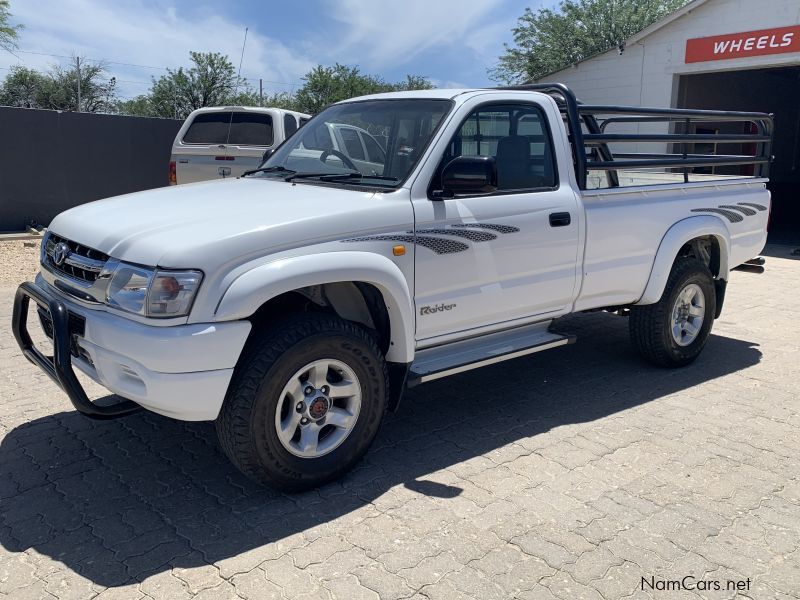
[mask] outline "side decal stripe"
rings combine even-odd
[[[746,203],[736,203],[742,206],[747,206],[756,209],[760,211],[766,211],[767,207],[764,206],[759,204],[754,203],[750,203],[744,202]]]
[[[445,228],[418,229],[416,234],[412,231],[366,236],[341,240],[347,243],[377,241],[394,241],[414,244],[431,250],[437,254],[448,254],[461,252],[470,248],[469,244],[452,238],[461,238],[478,243],[494,240],[498,237],[494,232],[505,234],[519,232],[519,228],[513,226],[490,223],[475,223],[473,224],[454,224]]]
[[[390,234],[386,235],[379,235],[341,240],[345,242],[384,241],[396,241],[419,245],[427,248],[433,251],[437,254],[446,254],[459,252],[469,249],[468,245],[459,241],[426,236],[420,236],[397,234]]]
[[[442,238],[423,236],[416,236],[416,243],[432,250],[437,254],[449,254],[463,251],[468,249],[469,245],[459,241]]]
[[[484,242],[496,239],[498,237],[490,232],[466,230],[442,229],[421,229],[416,232],[419,234],[446,235],[465,238],[477,242]]]
[[[741,214],[728,210],[720,208],[700,208],[696,209],[693,209],[690,211],[698,213],[703,212],[708,212],[722,215],[726,217],[731,223],[741,222],[745,219]]]
[[[727,205],[720,205],[719,208],[728,209],[734,210],[742,212],[745,216],[752,216],[757,214],[757,211],[743,206]]]
[[[485,223],[469,223],[467,224],[453,224],[452,227],[457,228],[475,228],[492,230],[502,234],[515,233],[520,231],[519,228],[512,226],[499,224]]]

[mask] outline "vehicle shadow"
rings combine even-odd
[[[176,567],[191,567],[234,557],[344,517],[400,485],[404,492],[436,497],[443,503],[461,494],[461,487],[426,480],[426,476],[519,440],[529,440],[558,426],[594,421],[758,364],[761,354],[754,343],[712,335],[702,356],[691,366],[678,370],[656,369],[645,364],[629,346],[626,319],[601,312],[564,318],[558,329],[578,335],[579,343],[424,385],[409,392],[397,414],[389,416],[369,454],[354,471],[341,480],[311,492],[292,496],[256,486],[237,472],[218,449],[212,423],[182,423],[144,412],[113,421],[92,421],[72,412],[63,412],[29,422],[8,432],[0,446],[0,504],[0,543],[8,551],[37,550],[103,587],[145,580],[150,575]],[[333,526],[347,528],[343,521]]]
[[[761,255],[765,257],[780,258],[795,260],[800,260],[800,240],[795,243],[781,244],[769,243],[762,251]],[[767,267],[769,266],[769,262],[767,260]]]

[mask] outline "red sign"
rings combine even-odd
[[[691,39],[687,39],[685,62],[689,63],[729,59],[763,55],[796,52],[800,52],[800,25],[794,26]]]

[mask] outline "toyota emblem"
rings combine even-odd
[[[70,253],[70,249],[68,245],[64,242],[60,242],[55,245],[53,252],[53,261],[56,266],[61,266],[64,262]]]

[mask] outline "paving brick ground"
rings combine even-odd
[[[579,344],[422,386],[408,394],[399,414],[389,417],[370,454],[351,475],[320,490],[293,497],[258,488],[237,473],[217,450],[211,423],[185,424],[145,413],[110,422],[94,422],[78,416],[51,382],[22,358],[8,330],[13,288],[0,286],[0,595],[16,598],[261,598],[429,598],[609,599],[616,598],[800,598],[800,343],[800,261],[785,247],[773,247],[765,275],[734,272],[725,309],[701,358],[688,369],[669,371],[648,367],[631,351],[625,319],[600,313],[567,318],[560,328],[578,334]],[[742,582],[747,591],[651,591],[642,581],[678,580],[690,574],[697,581]]]

